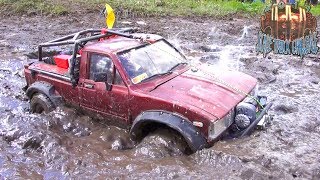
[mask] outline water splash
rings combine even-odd
[[[216,27],[212,27],[209,33],[208,32],[208,37],[214,38],[219,37],[231,37],[229,36],[231,35],[226,32],[221,31],[221,30]]]
[[[246,24],[243,28],[241,37],[237,40],[241,40],[249,36],[249,30],[254,26],[252,25],[246,26]]]
[[[169,36],[168,38],[171,44],[173,44],[177,49],[182,51],[184,53],[181,47],[182,47],[182,42],[179,37],[181,34],[185,32],[186,31],[179,31],[179,32],[172,36],[173,37]]]
[[[209,36],[211,37],[219,34],[218,29],[217,31],[216,27],[212,27],[211,30],[208,35]]]
[[[213,64],[212,68],[220,70],[234,70],[239,71],[242,67],[243,65],[240,60],[243,56],[247,56],[244,53],[245,48],[242,44],[232,45],[220,45],[222,44],[218,42],[220,37],[225,37],[225,32],[221,32],[220,30],[215,27],[213,27],[208,34],[208,37],[212,38],[211,39],[211,43],[208,47],[211,49],[219,49],[219,51],[213,51],[209,52],[206,56],[218,57],[218,60],[209,58],[207,62],[209,64]],[[234,37],[232,38],[239,40],[248,37],[249,31],[253,26],[254,25],[249,25],[251,26],[244,26],[243,31],[243,32],[240,38]],[[230,37],[229,33],[228,36]]]

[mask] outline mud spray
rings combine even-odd
[[[0,100],[0,177],[9,179],[20,178],[38,179],[43,178],[50,179],[54,177],[60,179],[81,177],[85,179],[102,178],[109,177],[145,179],[154,178],[179,178],[220,179],[291,179],[296,177],[320,179],[320,173],[320,120],[318,114],[320,112],[319,95],[320,62],[317,56],[309,56],[302,61],[298,58],[287,56],[278,56],[270,54],[267,58],[257,56],[254,49],[258,27],[258,23],[244,20],[215,21],[196,19],[192,22],[177,18],[160,20],[156,19],[135,19],[146,23],[141,26],[141,30],[162,35],[170,38],[193,61],[211,64],[212,70],[219,69],[229,69],[242,71],[259,79],[261,92],[266,94],[273,100],[275,105],[270,112],[274,117],[271,127],[264,131],[257,131],[252,136],[243,139],[225,140],[219,141],[211,148],[203,150],[189,156],[174,156],[169,149],[165,139],[155,136],[147,139],[141,144],[134,147],[125,130],[103,125],[104,124],[67,107],[59,108],[48,115],[35,115],[29,113],[29,104],[25,95],[21,89],[25,84],[22,72],[23,65],[34,60],[32,54],[35,50],[38,43],[92,26],[90,21],[96,15],[88,15],[81,21],[71,17],[62,23],[59,18],[37,17],[28,17],[3,19],[0,28],[1,32],[0,37]],[[63,29],[58,27],[68,27]]]

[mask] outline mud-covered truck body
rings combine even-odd
[[[265,120],[271,104],[266,104],[266,98],[255,95],[257,80],[251,76],[238,72],[227,72],[220,73],[209,71],[205,64],[194,66],[188,63],[184,55],[163,38],[157,35],[132,33],[128,30],[113,31],[109,30],[86,30],[39,45],[39,60],[25,66],[25,75],[27,83],[26,93],[30,100],[30,110],[39,113],[48,112],[60,105],[66,103],[80,108],[88,112],[102,116],[106,121],[124,125],[129,128],[132,139],[139,141],[154,129],[166,127],[182,136],[193,152],[211,145],[224,133],[228,131],[240,135],[245,135],[252,131],[258,123]],[[61,54],[53,56],[53,60],[47,57],[43,57],[43,47],[60,46],[72,43],[74,49],[68,54]]]

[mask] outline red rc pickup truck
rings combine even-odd
[[[30,108],[33,113],[49,112],[58,106],[65,103],[82,109],[93,114],[98,114],[109,122],[115,122],[129,129],[132,139],[138,142],[151,132],[159,128],[167,128],[179,134],[185,141],[191,153],[210,146],[225,132],[239,136],[244,136],[253,131],[257,124],[265,121],[268,117],[267,112],[271,105],[266,103],[266,97],[257,95],[256,88],[257,80],[251,76],[238,72],[226,72],[218,74],[214,72],[208,72],[204,66],[200,64],[196,67],[191,65],[183,54],[162,37],[157,35],[133,33],[130,29],[113,30],[104,29],[100,30],[86,30],[62,37],[39,45],[39,61],[25,65],[26,94],[30,100]],[[61,54],[51,57],[43,57],[43,47],[71,45],[74,50],[68,54]]]

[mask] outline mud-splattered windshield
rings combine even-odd
[[[171,73],[174,68],[186,63],[186,58],[177,51],[164,40],[160,40],[152,44],[144,46],[140,46],[140,47],[119,53],[118,55],[121,63],[133,83],[136,84],[145,81],[154,77]]]

